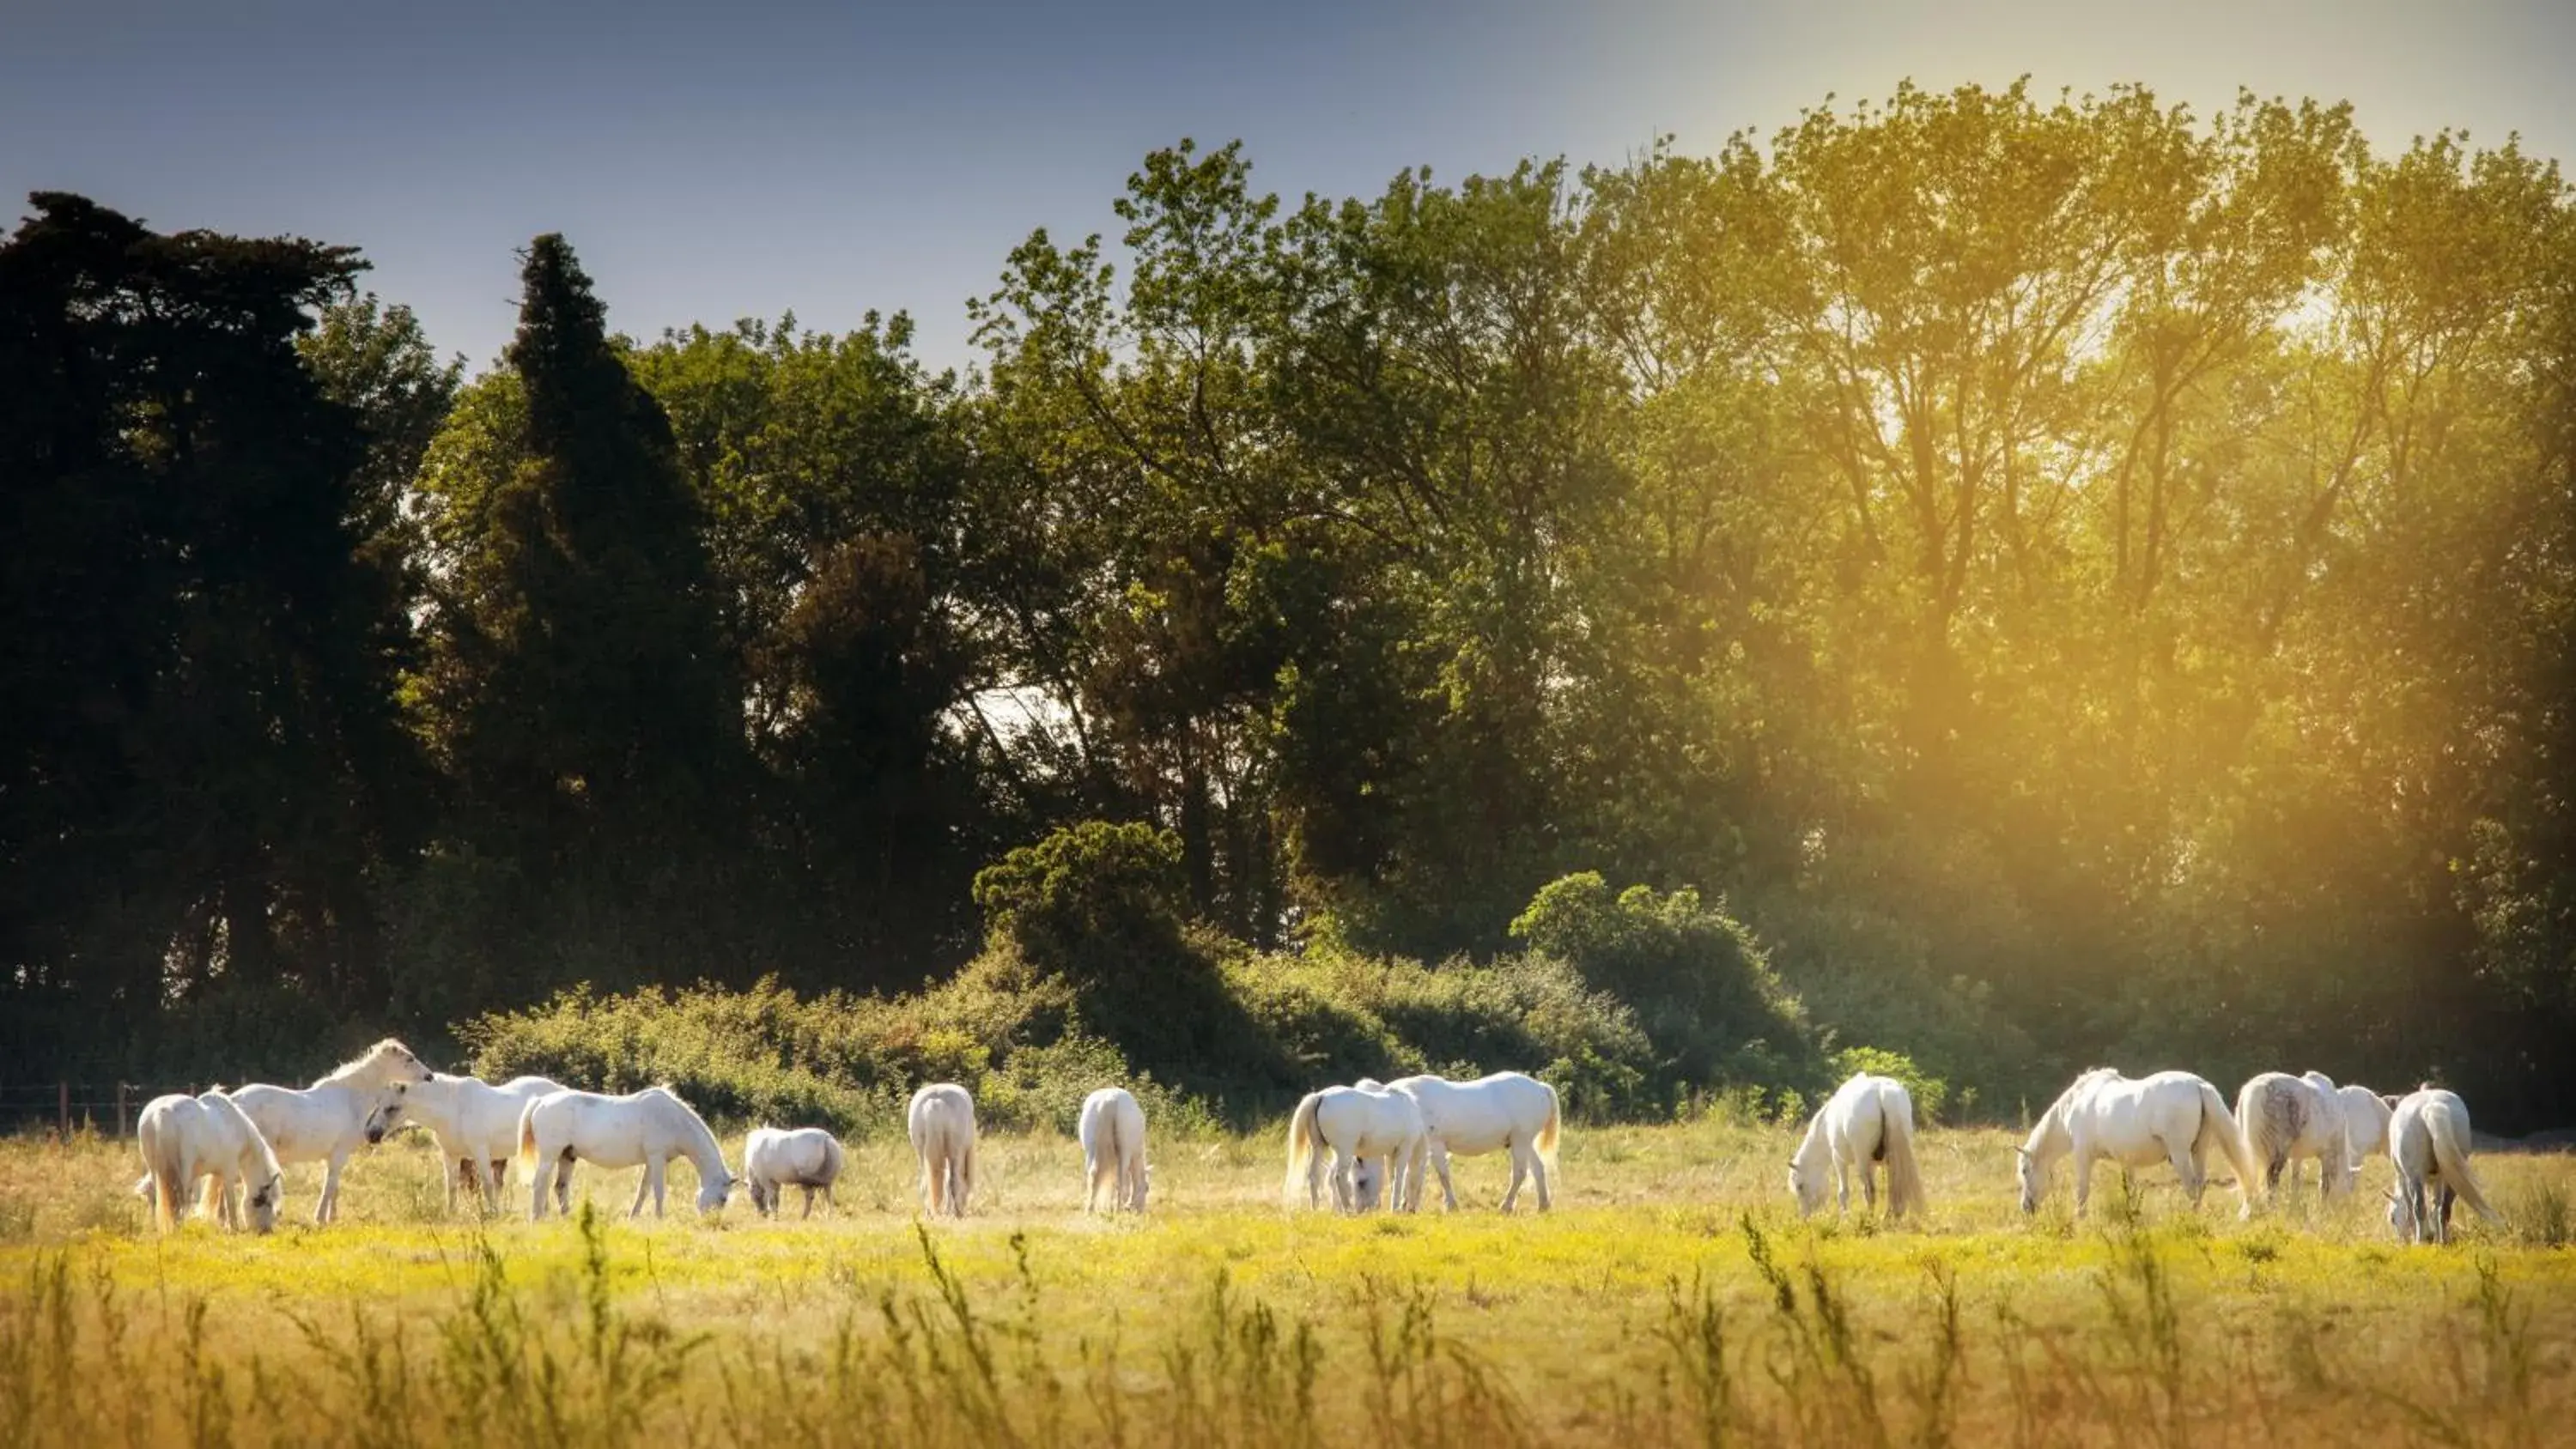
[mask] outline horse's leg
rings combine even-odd
[[[2087,1215],[2093,1161],[2090,1153],[2080,1149],[2075,1153],[2074,1174],[2074,1186],[2076,1217],[2081,1218]]]
[[[1535,1153],[1517,1138],[1507,1141],[1507,1153],[1510,1163],[1510,1178],[1506,1193],[1501,1203],[1501,1210],[1508,1215],[1516,1209],[1517,1197],[1528,1177]],[[1543,1184],[1540,1191],[1544,1192]]]
[[[648,1169],[657,1219],[666,1216],[665,1193],[668,1161],[667,1157],[655,1157],[649,1161]]]
[[[1849,1188],[1849,1169],[1840,1151],[1836,1150],[1833,1154],[1833,1158],[1837,1189],[1837,1215],[1847,1213],[1850,1193]]]
[[[570,1214],[570,1199],[576,1160],[572,1149],[568,1145],[562,1153],[555,1178],[555,1195],[558,1211],[566,1215]]]
[[[328,1158],[324,1184],[317,1203],[315,1220],[317,1225],[326,1224],[336,1219],[336,1205],[340,1176],[347,1157],[346,1152],[335,1152]]]
[[[536,1161],[532,1173],[531,1194],[529,1217],[532,1222],[541,1220],[544,1216],[545,1203],[553,1174],[553,1161],[541,1154]]]
[[[652,1187],[652,1159],[648,1156],[638,1182],[636,1194],[630,1209],[630,1219],[639,1218],[643,1205]]]
[[[1523,1145],[1535,1191],[1538,1211],[1546,1212],[1552,1209],[1551,1187],[1545,1161],[1533,1140]]]
[[[1442,1184],[1445,1211],[1454,1212],[1458,1209],[1450,1167],[1450,1155],[1443,1142],[1434,1139],[1428,1146],[1429,1162]],[[1507,1195],[1505,1210],[1510,1210],[1510,1201]]]
[[[2448,1235],[2456,1193],[2447,1182],[2437,1189],[2436,1242],[2447,1246]]]
[[[2206,1171],[2196,1149],[2197,1134],[2193,1138],[2178,1142],[2170,1138],[2158,1137],[2189,1201],[2197,1208],[2206,1185]]]

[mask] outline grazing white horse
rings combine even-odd
[[[972,1094],[955,1083],[937,1083],[922,1086],[910,1101],[907,1117],[908,1135],[922,1166],[921,1191],[925,1208],[932,1216],[964,1217],[975,1178],[976,1126]]]
[[[2045,1113],[2018,1151],[2022,1211],[2035,1213],[2057,1158],[2073,1155],[2077,1214],[2087,1211],[2092,1164],[2107,1158],[2126,1170],[2171,1161],[2195,1208],[2205,1186],[2205,1157],[2213,1146],[2236,1168],[2240,1193],[2250,1198],[2255,1171],[2228,1106],[2213,1085],[2189,1072],[2167,1071],[2134,1081],[2105,1066],[2082,1073]]]
[[[1292,1199],[1301,1176],[1306,1182],[1310,1207],[1320,1207],[1325,1168],[1323,1149],[1332,1150],[1331,1177],[1336,1208],[1347,1213],[1375,1206],[1374,1180],[1365,1188],[1353,1178],[1363,1158],[1383,1158],[1387,1163],[1389,1207],[1410,1212],[1418,1207],[1427,1136],[1421,1108],[1412,1096],[1372,1085],[1327,1088],[1302,1098],[1289,1123],[1287,1171],[1282,1194]]]
[[[1802,1142],[1790,1162],[1790,1188],[1804,1217],[1823,1207],[1830,1169],[1838,1213],[1849,1210],[1849,1172],[1858,1169],[1865,1209],[1876,1207],[1875,1164],[1885,1162],[1888,1179],[1888,1214],[1891,1220],[1922,1212],[1927,1205],[1914,1142],[1914,1117],[1909,1092],[1895,1079],[1861,1073],[1845,1081],[1811,1119]]]
[[[427,1128],[437,1140],[448,1211],[454,1212],[459,1185],[472,1189],[479,1184],[487,1213],[500,1211],[500,1189],[509,1159],[515,1154],[519,1124],[528,1104],[541,1097],[570,1089],[542,1076],[522,1076],[496,1087],[473,1077],[434,1073],[428,1081],[409,1085],[404,1097],[403,1115]]]
[[[1533,1183],[1539,1211],[1548,1211],[1562,1117],[1555,1089],[1522,1073],[1506,1071],[1459,1084],[1435,1075],[1408,1076],[1388,1084],[1386,1088],[1412,1097],[1421,1112],[1425,1131],[1424,1156],[1441,1183],[1446,1209],[1458,1209],[1449,1167],[1450,1155],[1474,1156],[1500,1151],[1509,1152],[1511,1180],[1500,1205],[1503,1212],[1512,1212],[1525,1179]],[[1365,1200],[1373,1203],[1378,1172],[1373,1161],[1363,1166],[1359,1186]]]
[[[398,1122],[407,1088],[431,1080],[433,1072],[399,1042],[388,1037],[303,1090],[259,1084],[238,1088],[229,1094],[256,1125],[282,1165],[321,1160],[327,1165],[313,1220],[319,1225],[336,1219],[339,1184],[346,1162],[361,1146],[377,1143]]]
[[[2333,1200],[2351,1189],[2354,1163],[2339,1096],[2330,1079],[2317,1072],[2298,1077],[2271,1070],[2249,1079],[2240,1090],[2236,1108],[2237,1123],[2245,1138],[2248,1156],[2263,1174],[2258,1188],[2266,1199],[2276,1194],[2285,1167],[2312,1157],[2320,1163],[2320,1199]]]
[[[2356,1175],[2369,1155],[2386,1155],[2388,1122],[2397,1098],[2353,1083],[2338,1086],[2322,1072],[2304,1072],[2303,1079],[2334,1095],[2342,1116],[2352,1170]],[[2289,1164],[2288,1177],[2294,1189],[2303,1184],[2303,1162],[2295,1159]]]
[[[2387,1148],[2396,1170],[2397,1185],[2388,1195],[2388,1220],[2401,1242],[2447,1243],[2453,1199],[2465,1200],[2487,1222],[2501,1225],[2503,1218],[2488,1202],[2469,1164],[2472,1140],[2469,1113],[2459,1096],[2426,1084],[2400,1101],[2392,1111]],[[2433,1202],[2426,1203],[2427,1187],[2432,1189]]]
[[[629,1217],[638,1217],[649,1193],[658,1218],[664,1214],[667,1162],[676,1155],[691,1160],[701,1182],[696,1204],[701,1213],[720,1210],[736,1181],[723,1160],[717,1139],[702,1119],[667,1087],[657,1085],[623,1097],[563,1089],[538,1098],[524,1108],[518,1133],[520,1162],[531,1172],[531,1221],[542,1219],[549,1186],[553,1185],[558,1209],[569,1213],[569,1169],[577,1159],[608,1169],[645,1167]]]
[[[198,1096],[173,1094],[155,1098],[144,1107],[137,1123],[137,1144],[147,1169],[156,1222],[164,1231],[177,1229],[190,1191],[202,1177],[201,1209],[230,1228],[266,1233],[273,1229],[283,1186],[279,1162],[256,1127],[219,1087]]]
[[[765,1216],[774,1216],[781,1203],[781,1190],[789,1185],[801,1188],[803,1193],[803,1217],[810,1218],[818,1189],[829,1209],[837,1211],[832,1189],[843,1169],[844,1151],[836,1136],[820,1128],[785,1130],[763,1127],[755,1129],[745,1139],[743,1174],[755,1209]]]
[[[1088,1095],[1081,1109],[1077,1133],[1084,1156],[1087,1183],[1086,1212],[1096,1211],[1103,1187],[1110,1191],[1110,1210],[1145,1211],[1150,1177],[1145,1150],[1146,1118],[1134,1095],[1122,1087],[1103,1087]]]

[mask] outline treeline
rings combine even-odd
[[[2576,1111],[2576,1080],[2554,1067],[2576,1022],[2576,233],[2554,164],[2445,135],[2374,153],[2343,107],[2253,100],[2203,120],[2136,90],[2047,104],[2015,86],[1815,109],[1770,140],[1574,172],[1550,162],[1450,185],[1408,172],[1375,197],[1282,203],[1236,147],[1155,152],[1117,200],[1118,238],[1028,237],[972,312],[984,363],[964,378],[925,370],[900,315],[836,336],[781,322],[619,337],[562,237],[530,246],[519,334],[487,372],[441,362],[408,312],[355,294],[356,253],[299,241],[160,234],[77,197],[44,194],[0,250],[0,681],[0,1054],[30,1067],[244,1041],[322,1042],[347,1021],[427,1033],[568,989],[775,980],[800,993],[909,989],[987,950],[1085,984],[1084,1020],[1146,1063],[1233,1048],[1152,1035],[1240,1010],[1240,961],[1494,962],[1549,883],[1583,872],[1724,923],[1778,980],[1802,1072],[1838,1041],[1894,1048],[1995,1103],[2083,1064],[2319,1067],[2387,1087],[2443,1075],[2501,1127]],[[1791,1070],[1720,1055],[1700,966],[1640,948],[1583,981],[1620,999],[1664,1088]],[[1101,819],[1159,826],[1172,909],[1029,914],[1068,826]]]

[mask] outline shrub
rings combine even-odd
[[[1820,1066],[1802,1007],[1772,969],[1764,949],[1748,928],[1688,887],[1663,895],[1635,885],[1614,897],[1600,874],[1586,871],[1550,882],[1511,925],[1511,932],[1538,953],[1570,964],[1585,984],[1628,1004],[1664,1062],[1664,1085],[1687,1087],[1748,1084],[1770,1087],[1811,1085]]]
[[[1035,845],[1015,849],[977,876],[974,897],[986,914],[988,951],[1013,953],[1039,976],[1060,982],[1076,997],[1081,1023],[1117,1046],[1130,1061],[1201,1093],[1228,1096],[1277,1091],[1299,1080],[1294,1060],[1283,1055],[1228,986],[1221,964],[1235,944],[1187,923],[1179,841],[1170,833],[1142,825],[1090,821],[1056,831]]]
[[[1929,1125],[1937,1120],[1950,1094],[1947,1083],[1922,1071],[1910,1057],[1902,1053],[1869,1046],[1853,1046],[1836,1051],[1833,1058],[1834,1073],[1839,1081],[1861,1072],[1894,1079],[1905,1087],[1917,1113],[1918,1125]]]

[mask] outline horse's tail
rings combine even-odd
[[[1321,1164],[1319,1151],[1317,1115],[1322,1093],[1310,1093],[1302,1099],[1292,1116],[1288,1130],[1287,1169],[1283,1184],[1283,1198],[1292,1201],[1301,1177],[1307,1181],[1311,1203],[1319,1189],[1314,1179]]]
[[[523,1173],[534,1174],[538,1158],[538,1141],[533,1119],[538,1099],[531,1099],[523,1108],[520,1115],[518,1135],[518,1157]]]
[[[1124,1143],[1119,1128],[1118,1113],[1104,1110],[1093,1123],[1093,1138],[1087,1148],[1087,1163],[1089,1178],[1086,1195],[1086,1211],[1094,1205],[1103,1186],[1110,1185],[1113,1195],[1125,1162]],[[1125,1204],[1112,1201],[1113,1211]]]
[[[2280,1145],[2273,1142],[2269,1114],[2262,1109],[2261,1097],[2270,1085],[2259,1077],[2249,1080],[2240,1090],[2234,1108],[2236,1123],[2245,1143],[2247,1157],[2262,1169],[2274,1160]]]
[[[2446,1115],[2437,1122],[2430,1123],[2433,1155],[2442,1181],[2487,1222],[2500,1225],[2504,1222],[2502,1215],[2490,1205],[2470,1166],[2466,1124]],[[2459,1128],[2458,1137],[2454,1137],[2453,1126],[2456,1121]]]
[[[2244,1137],[2224,1098],[2212,1083],[2202,1080],[2199,1084],[2203,1108],[2201,1122],[2194,1143],[2195,1153],[2204,1153],[2213,1145],[2218,1147],[2236,1171],[2241,1199],[2250,1205],[2260,1175]]]
[[[163,1230],[174,1230],[179,1226],[184,1210],[183,1191],[184,1155],[174,1133],[165,1129],[156,1136],[150,1163],[156,1221]]]
[[[1894,1220],[1911,1215],[1919,1217],[1928,1207],[1914,1141],[1914,1125],[1910,1097],[1899,1087],[1880,1091],[1881,1143],[1888,1174],[1889,1216]]]
[[[1557,1157],[1561,1128],[1561,1114],[1558,1094],[1551,1085],[1540,1083],[1547,1096],[1548,1109],[1545,1117],[1533,1141],[1533,1147],[1552,1180],[1557,1173]]]

